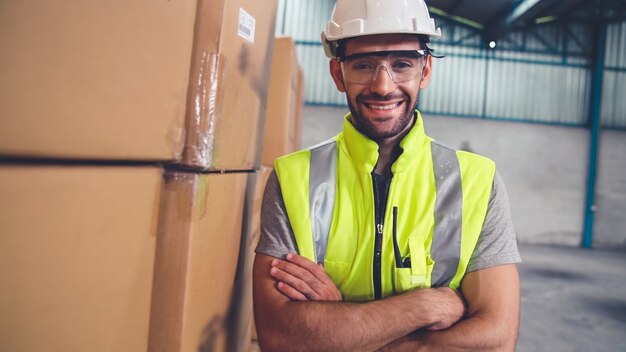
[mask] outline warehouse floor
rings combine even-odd
[[[517,351],[541,351],[562,352],[589,351],[599,352],[607,351],[626,351],[626,256],[625,252],[615,251],[531,245],[520,245],[520,250],[523,261],[519,266],[522,289],[522,309],[520,334]]]

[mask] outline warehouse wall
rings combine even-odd
[[[624,91],[626,91],[626,22],[609,25],[607,31],[607,50],[606,54],[601,119],[604,126],[622,128],[626,128],[626,99],[624,99]]]
[[[445,55],[445,59],[435,60],[436,73],[431,89],[424,93],[424,102],[420,106],[421,110],[433,114],[515,120],[564,125],[585,126],[588,120],[591,73],[590,55],[594,40],[588,24],[552,22],[536,26],[524,32],[511,33],[498,44],[495,50],[487,49],[478,31],[474,29],[452,24],[441,18],[436,18],[437,25],[442,27],[443,37],[432,42],[437,54]],[[320,45],[320,34],[332,11],[334,0],[281,0],[276,33],[292,36],[296,40],[298,55],[302,63],[307,82],[305,100],[310,105],[346,105],[343,97],[337,93],[330,80],[325,79],[329,64]],[[626,23],[609,24],[608,32],[602,118],[603,124],[609,127],[626,128],[626,101],[619,98],[626,87]]]
[[[601,137],[599,157],[599,166],[596,193],[596,214],[594,223],[593,246],[597,247],[626,248],[626,202],[626,131],[608,130],[602,132]]]
[[[487,49],[478,31],[460,26],[453,26],[439,20],[444,35],[442,39],[431,42],[437,54],[444,54],[445,58],[435,60],[432,89],[426,90],[421,108],[425,113],[537,122],[554,124],[581,125],[585,123],[588,109],[588,89],[590,82],[589,63],[575,47],[579,44],[572,37],[583,37],[577,34],[567,35],[557,25],[540,27],[534,30],[534,35],[525,36],[520,33],[513,33],[497,43],[495,50]],[[555,47],[547,46],[543,41],[556,42]],[[579,28],[574,27],[571,31],[582,32]],[[569,52],[563,56],[559,51]]]

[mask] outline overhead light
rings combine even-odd
[[[494,41],[490,41],[489,44],[488,44],[491,49],[495,48],[496,46],[496,42]]]
[[[554,21],[558,19],[557,16],[544,16],[546,17],[537,18],[535,21],[536,24],[540,24]]]
[[[453,15],[436,7],[430,6],[428,6],[429,12],[431,14],[435,14],[440,16],[449,18],[455,21],[477,29],[481,30],[485,27],[483,25],[479,23],[466,18],[461,16]]]

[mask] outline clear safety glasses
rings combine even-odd
[[[359,53],[338,58],[342,65],[344,72],[344,77],[348,83],[359,84],[369,84],[378,77],[379,69],[384,69],[391,78],[393,82],[398,83],[406,82],[416,78],[421,72],[424,66],[425,58],[428,54],[426,50],[395,50],[393,51],[383,51]]]

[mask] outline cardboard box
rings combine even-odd
[[[233,351],[246,352],[251,349],[250,343],[252,339],[256,340],[256,332],[254,328],[253,302],[252,295],[252,269],[255,253],[254,251],[259,240],[260,236],[261,207],[266,183],[273,169],[264,166],[249,176],[246,197],[246,203],[244,215],[244,223],[245,229],[240,248],[237,279],[234,285],[238,293],[237,300],[238,304],[233,326],[236,343],[236,348],[232,349]]]
[[[276,0],[263,1],[253,0],[203,0],[199,3],[196,30],[196,38],[216,38],[216,40],[197,40],[194,49],[188,106],[188,129],[199,132],[187,136],[183,163],[188,165],[211,166],[216,165],[218,169],[245,169],[250,170],[258,168],[261,157],[262,127],[266,112],[267,92],[270,76],[274,38],[274,29],[276,10]],[[247,32],[254,33],[254,38],[248,37]],[[218,18],[214,14],[221,14]]]
[[[265,125],[263,148],[262,165],[273,166],[274,160],[278,157],[300,149],[301,123],[301,106],[303,102],[303,77],[298,61],[293,40],[289,37],[277,37],[275,41],[269,92],[267,114]]]
[[[293,144],[295,146],[295,150],[298,150],[302,148],[301,144],[302,124],[303,114],[303,110],[305,102],[305,90],[306,84],[304,72],[300,65],[298,68],[298,86],[297,97],[298,101],[296,104],[296,115],[297,117],[296,124],[294,127],[294,134],[295,136]]]
[[[0,165],[0,313],[0,351],[146,351],[147,345],[157,220],[161,186],[161,169],[156,167],[104,167]]]
[[[236,303],[234,288],[242,230],[242,218],[246,185],[248,173],[204,174],[167,172],[165,178],[157,246],[149,341],[149,351],[230,351],[229,342],[234,331],[231,327]]]
[[[9,156],[66,159],[133,160],[159,160],[179,162],[197,169],[228,170],[249,170],[258,165],[260,140],[258,128],[265,111],[266,94],[275,22],[276,0],[190,0],[154,2],[147,0],[93,2],[77,0],[63,1],[41,0],[36,3],[17,1],[0,2],[0,145],[0,155]]]

